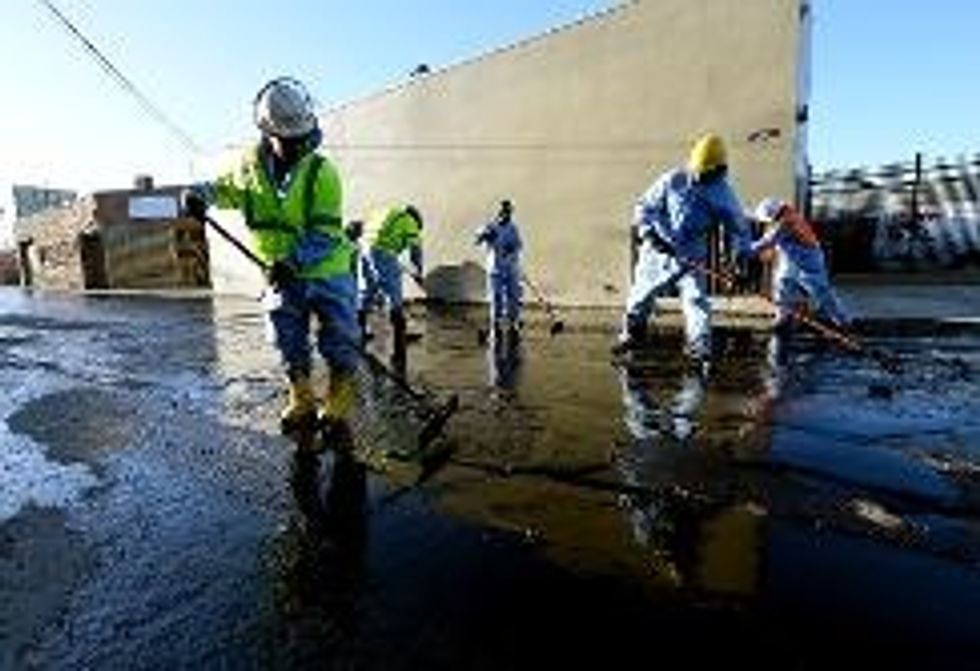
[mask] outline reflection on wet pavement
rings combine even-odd
[[[19,562],[30,555],[29,540],[63,548],[64,559],[39,571],[16,572],[0,558],[0,623],[12,622],[30,586],[52,585],[21,627],[0,627],[0,666],[120,667],[137,658],[147,667],[376,668],[518,667],[591,662],[609,665],[643,654],[690,663],[744,659],[759,667],[807,666],[869,654],[876,660],[971,660],[980,631],[973,614],[979,604],[980,406],[974,380],[949,360],[980,367],[980,339],[975,332],[876,336],[874,346],[900,352],[906,364],[899,375],[806,338],[779,348],[763,330],[719,328],[714,366],[706,376],[683,365],[677,333],[663,331],[653,349],[614,367],[607,352],[612,337],[592,313],[567,318],[571,328],[555,338],[534,322],[520,338],[498,333],[481,345],[476,334],[482,312],[442,311],[414,315],[423,339],[408,350],[408,377],[419,388],[459,394],[460,407],[439,444],[438,456],[425,463],[364,464],[361,446],[409,431],[415,417],[373,382],[348,445],[335,434],[322,455],[299,449],[276,432],[281,386],[274,355],[263,343],[257,304],[244,300],[28,298],[9,292],[0,319],[0,366],[6,382],[0,446],[0,475],[4,480],[4,556]],[[8,494],[25,483],[25,453],[45,483],[72,483],[69,495]]]

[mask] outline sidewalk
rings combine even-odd
[[[883,284],[872,284],[841,279],[836,286],[842,299],[852,314],[861,319],[912,321],[928,320],[946,322],[980,324],[980,285],[968,282],[943,284],[929,283],[915,284],[906,282]]]

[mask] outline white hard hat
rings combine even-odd
[[[312,98],[300,81],[286,77],[281,77],[268,82],[257,94],[254,103],[254,111],[255,123],[263,133],[282,138],[297,138],[309,135],[317,126],[317,120],[313,108]]]
[[[783,210],[788,205],[785,201],[775,198],[768,197],[763,199],[756,208],[755,212],[755,216],[757,220],[765,222],[772,222],[776,221]]]

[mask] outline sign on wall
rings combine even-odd
[[[134,196],[129,198],[128,209],[128,216],[132,219],[170,219],[178,217],[178,211],[177,198],[170,196]]]

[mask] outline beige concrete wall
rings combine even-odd
[[[427,75],[331,111],[323,120],[328,153],[338,162],[346,189],[345,215],[350,219],[392,199],[414,201],[428,218],[425,242],[431,292],[449,299],[482,299],[482,253],[472,245],[472,231],[494,213],[498,199],[511,197],[526,242],[526,269],[552,299],[565,304],[620,304],[628,287],[629,263],[628,223],[633,201],[660,171],[684,161],[690,142],[707,129],[721,133],[729,143],[734,184],[747,206],[766,193],[793,198],[801,0],[640,0],[539,37]],[[753,132],[767,128],[778,129],[778,137],[750,142]]]
[[[207,238],[211,264],[211,281],[215,292],[223,294],[234,294],[256,298],[260,297],[266,285],[265,279],[261,271],[251,262],[243,257],[240,252],[212,229],[207,228]],[[247,244],[251,242],[250,234],[241,216],[237,212],[212,208],[209,214],[215,218],[223,228],[237,239]]]

